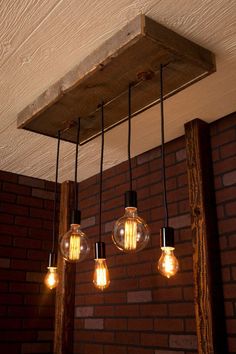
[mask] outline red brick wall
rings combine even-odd
[[[53,201],[53,183],[0,171],[0,353],[4,354],[47,353],[52,353],[53,322],[54,312],[54,293],[49,293],[43,283],[43,279],[47,265],[50,247]]]
[[[103,236],[107,246],[107,261],[110,272],[111,282],[110,287],[102,293],[96,290],[92,283],[94,263],[92,253],[90,259],[78,265],[76,286],[75,331],[75,353],[84,354],[184,354],[197,353],[197,343],[194,316],[192,262],[192,252],[186,166],[185,142],[183,136],[167,144],[167,183],[170,214],[170,224],[176,229],[176,250],[180,263],[180,272],[172,279],[168,280],[162,277],[156,270],[157,261],[160,255],[159,242],[159,229],[163,224],[160,148],[156,148],[133,159],[134,186],[138,193],[138,212],[149,224],[152,232],[150,245],[137,255],[122,255],[111,242],[111,231],[114,221],[123,214],[123,194],[128,188],[128,167],[126,162],[104,172],[103,214]],[[211,128],[217,208],[219,223],[220,241],[228,339],[230,353],[236,353],[236,229],[236,116],[235,114],[211,124]],[[98,175],[80,183],[83,227],[93,244],[97,240],[98,230]]]

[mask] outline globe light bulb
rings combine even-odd
[[[178,272],[179,268],[179,264],[177,259],[174,254],[174,247],[162,247],[162,253],[160,258],[158,262],[158,269],[162,275],[168,278],[172,277],[173,276]]]
[[[100,290],[103,290],[109,286],[110,282],[109,272],[107,267],[106,260],[107,259],[103,259],[99,258],[100,259],[95,259],[95,268],[94,272],[93,279],[94,286]]]
[[[56,288],[59,282],[59,277],[57,271],[57,267],[47,267],[48,271],[45,277],[44,282],[46,286],[50,289]]]
[[[117,220],[114,226],[112,238],[117,248],[123,251],[128,253],[137,252],[143,249],[147,244],[149,240],[150,236],[150,231],[148,226],[144,220],[138,216],[136,207],[126,207],[124,216]]]
[[[90,250],[89,243],[87,238],[85,234],[81,231],[80,226],[79,224],[71,224],[70,230],[61,238],[60,243],[60,249],[63,257],[66,261],[71,262],[79,262],[85,259],[88,254]]]

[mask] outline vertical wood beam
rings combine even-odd
[[[73,354],[73,340],[74,318],[74,308],[75,286],[75,275],[76,265],[66,262],[61,255],[60,251],[58,249],[58,264],[59,284],[57,288],[56,295],[55,327],[54,346],[54,354]],[[74,182],[67,181],[61,184],[60,212],[59,235],[62,235],[67,232],[69,228],[70,218],[71,204],[73,200],[73,192]]]
[[[186,149],[187,157],[187,168],[189,188],[189,195],[191,218],[191,222],[193,245],[193,265],[194,287],[194,296],[196,323],[198,342],[198,354],[220,354],[227,353],[224,329],[224,316],[221,278],[218,239],[217,221],[215,203],[210,140],[209,125],[200,119],[196,119],[185,124]]]

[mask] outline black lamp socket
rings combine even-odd
[[[174,229],[171,227],[164,227],[160,229],[160,247],[174,247]]]
[[[81,222],[81,211],[79,210],[72,210],[71,215],[71,224],[80,224]]]
[[[135,191],[126,191],[125,194],[125,208],[128,207],[133,207],[137,208],[137,192]]]
[[[105,259],[106,257],[105,247],[105,243],[100,241],[95,243],[95,259]]]

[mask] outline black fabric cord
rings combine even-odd
[[[128,153],[129,171],[130,187],[130,191],[132,191],[132,173],[131,156],[131,84],[129,84],[128,95]]]
[[[163,193],[164,206],[165,220],[165,227],[168,227],[169,222],[168,207],[167,201],[166,182],[166,175],[165,156],[165,144],[164,125],[164,107],[163,82],[163,66],[161,63],[160,68],[160,103],[161,123],[161,145],[162,165],[162,173]]]
[[[56,166],[55,180],[54,195],[54,201],[53,216],[53,220],[52,239],[52,253],[54,253],[55,247],[56,228],[56,217],[57,201],[58,183],[58,174],[59,160],[60,144],[61,134],[59,130],[58,133],[57,147]]]
[[[100,170],[100,183],[99,202],[99,242],[101,242],[102,237],[101,233],[102,223],[102,197],[103,179],[103,168],[104,150],[104,104],[102,101],[101,108],[101,128],[102,132],[101,137],[101,151]]]
[[[74,210],[75,210],[79,209],[78,200],[78,187],[77,178],[78,160],[78,154],[80,138],[80,118],[78,118],[77,129],[76,147],[75,165],[75,170],[74,187]]]

